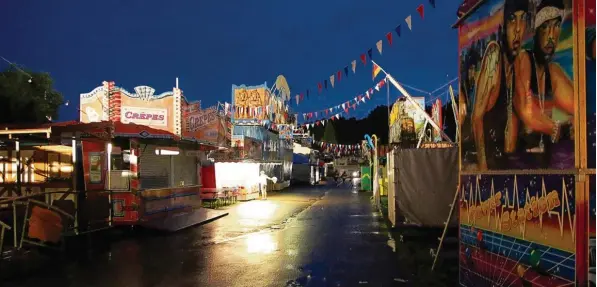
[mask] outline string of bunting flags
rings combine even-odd
[[[314,144],[319,147],[326,150],[336,153],[356,153],[360,151],[361,147],[359,144],[354,144],[350,145],[340,144],[328,143],[321,141],[315,141]]]
[[[298,126],[305,126],[309,129],[309,126],[324,124],[326,120],[334,120],[340,118],[340,114],[344,113],[348,114],[351,107],[354,111],[361,103],[366,103],[366,101],[371,99],[375,92],[377,92],[386,85],[386,79],[384,78],[373,86],[367,90],[362,94],[357,95],[352,99],[333,106],[326,109],[319,110],[310,112],[302,113],[303,120],[308,121],[314,121],[311,123],[305,123]]]
[[[318,94],[320,94],[329,87],[334,88],[344,78],[348,78],[349,74],[349,70],[352,70],[352,74],[356,74],[357,64],[357,59],[350,61],[350,64],[339,70],[331,74],[327,79],[317,82],[316,87]],[[387,45],[392,46],[393,42],[394,33],[401,38],[402,24],[398,24],[393,30],[385,34]],[[359,58],[361,63],[366,67],[369,58],[370,62],[373,58],[373,48],[369,48],[366,53],[360,54]],[[299,94],[295,95],[295,100],[297,105],[304,101],[305,95],[308,99],[309,97],[311,89],[309,88]],[[384,43],[383,39],[380,39],[374,44],[380,56],[382,55]],[[416,9],[422,21],[424,18],[424,11],[425,7],[424,4],[420,4]],[[409,30],[412,31],[412,17],[410,13],[404,20]],[[428,0],[431,7],[435,8],[435,0]]]

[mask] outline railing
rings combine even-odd
[[[112,211],[109,202],[112,191],[85,192],[85,198],[80,198],[83,193],[72,191],[49,191],[8,198],[0,198],[0,220],[0,262],[3,258],[3,250],[7,247],[17,250],[23,249],[24,245],[48,248],[59,248],[63,246],[65,236],[76,235],[92,232],[111,227]],[[63,227],[59,231],[59,240],[48,240],[45,233],[41,236],[36,231],[40,230],[44,231],[52,225],[44,225],[43,217],[48,215],[57,221]],[[12,244],[5,242],[5,231],[12,231]],[[46,214],[39,218],[40,212]],[[35,230],[30,230],[32,223]]]

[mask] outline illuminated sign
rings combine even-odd
[[[131,123],[150,126],[167,126],[167,110],[165,109],[143,108],[123,106],[122,109],[122,117],[121,121],[124,123]]]

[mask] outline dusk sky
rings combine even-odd
[[[310,97],[298,106],[293,102],[292,109],[299,113],[321,110],[349,100],[373,86],[370,62],[364,67],[358,56],[373,48],[373,59],[402,83],[430,92],[458,75],[457,31],[450,27],[456,20],[456,10],[461,1],[436,1],[436,9],[425,0],[318,1],[314,0],[292,1],[157,1],[153,0],[59,1],[32,0],[28,1],[0,1],[0,33],[2,37],[0,55],[30,70],[49,72],[55,80],[55,86],[72,104],[61,109],[60,120],[78,119],[78,95],[90,91],[108,79],[131,92],[135,86],[146,85],[156,88],[156,93],[171,91],[177,76],[184,94],[189,100],[201,100],[203,108],[231,98],[231,86],[235,84],[258,85],[266,82],[270,87],[280,73],[286,77],[294,95],[310,89]],[[317,83],[350,65],[352,60],[357,60],[357,70],[328,90],[317,97]],[[349,116],[364,117],[377,105],[386,103],[385,90],[368,103],[350,111]],[[385,35],[393,29],[401,23],[402,36],[393,35],[393,46],[388,45]],[[375,43],[384,39],[383,56],[378,54]],[[425,8],[425,18],[421,19],[416,10],[421,3]],[[412,32],[408,29],[404,19],[412,14]],[[391,87],[391,102],[399,96],[399,92]],[[422,92],[409,89],[413,96],[423,96]],[[0,62],[0,70],[9,66],[4,62]]]

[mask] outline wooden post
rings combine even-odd
[[[433,264],[431,269],[433,272],[438,257],[447,231],[448,225],[452,216],[458,197],[460,189],[460,187],[458,186],[452,203],[448,217],[445,223],[444,224],[444,228],[439,244],[437,251],[435,253]]]

